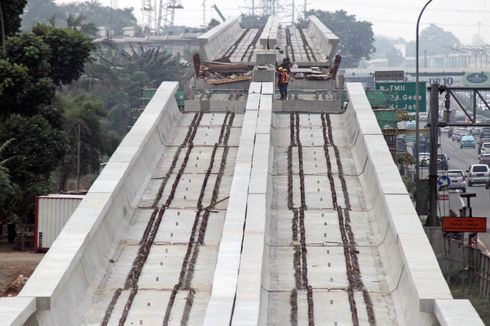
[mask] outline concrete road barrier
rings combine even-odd
[[[439,323],[445,325],[457,325],[445,322],[455,313],[467,316],[468,320],[475,321],[472,325],[478,325],[481,321],[471,305],[454,300],[442,274],[435,256],[408,194],[394,163],[371,108],[368,103],[361,83],[348,83],[347,88],[350,100],[347,111],[342,118],[346,127],[349,128],[349,139],[345,142],[351,147],[357,171],[366,195],[367,209],[374,210],[376,218],[375,229],[378,236],[379,248],[389,288],[394,299],[397,313],[403,317],[408,325],[431,325]]]

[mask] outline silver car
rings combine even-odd
[[[466,192],[466,180],[465,175],[463,170],[447,170],[446,174],[449,178],[451,182],[450,183],[448,188],[451,189],[459,189],[463,191],[461,192]]]
[[[490,180],[490,168],[485,164],[474,164],[472,165],[471,165],[468,171],[468,186],[472,187],[471,186],[478,183],[485,184]]]

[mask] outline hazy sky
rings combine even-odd
[[[392,0],[308,0],[308,9],[318,9],[332,11],[343,9],[360,19],[372,22],[375,35],[385,35],[391,37],[402,37],[407,40],[415,40],[415,25],[419,12],[427,0],[414,0],[408,1]],[[490,42],[490,0],[433,0],[426,10],[421,21],[421,30],[429,24],[434,23],[453,33],[464,43],[470,43],[473,35],[479,32],[486,42]],[[209,8],[216,3],[225,16],[235,16],[241,13],[247,13],[252,5],[252,0],[206,0],[206,20],[208,21],[212,18],[218,18],[215,12]],[[176,24],[180,25],[197,26],[201,25],[203,20],[202,0],[180,0],[185,9],[176,10]],[[99,0],[103,5],[116,4],[119,8],[128,7],[134,7],[136,16],[141,19],[141,0]],[[286,9],[284,16],[290,15],[292,0],[278,0]],[[295,0],[295,6],[300,12],[303,8],[304,0]],[[54,0],[59,3],[68,2],[81,2],[77,0]],[[262,2],[259,0],[255,0],[256,6]]]

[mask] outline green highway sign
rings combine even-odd
[[[411,112],[416,112],[416,82],[381,82],[376,84],[376,89],[389,93],[389,104],[391,109],[405,110]],[[426,82],[420,82],[419,85],[420,112],[426,112]]]

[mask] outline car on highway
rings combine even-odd
[[[463,191],[461,192],[466,192],[466,179],[463,170],[459,170],[453,169],[455,170],[448,170],[446,174],[449,178],[451,182],[450,183],[448,187],[450,189],[459,189]]]
[[[472,148],[476,148],[476,143],[475,138],[471,135],[465,135],[461,138],[460,143],[460,148],[464,148],[468,147]]]
[[[441,169],[444,170],[448,170],[448,162],[449,158],[443,153],[439,153],[438,155],[437,153],[437,157],[441,162]]]
[[[455,141],[459,142],[461,140],[462,136],[466,134],[467,133],[466,130],[459,128],[453,130],[452,136],[452,140]]]
[[[481,154],[481,149],[484,143],[490,142],[490,134],[486,133],[484,134],[480,134],[479,141],[478,149],[478,153]]]
[[[484,154],[480,155],[479,162],[479,164],[486,164],[490,166],[490,153],[486,153],[488,154]]]
[[[490,142],[487,142],[483,143],[480,150],[480,154],[490,154]]]
[[[467,182],[470,187],[474,184],[486,184],[490,179],[490,169],[488,165],[484,164],[474,164],[470,166],[470,167],[467,171],[468,175]]]
[[[429,165],[430,157],[430,153],[425,152],[421,152],[419,155],[419,163],[421,167],[428,167]]]

